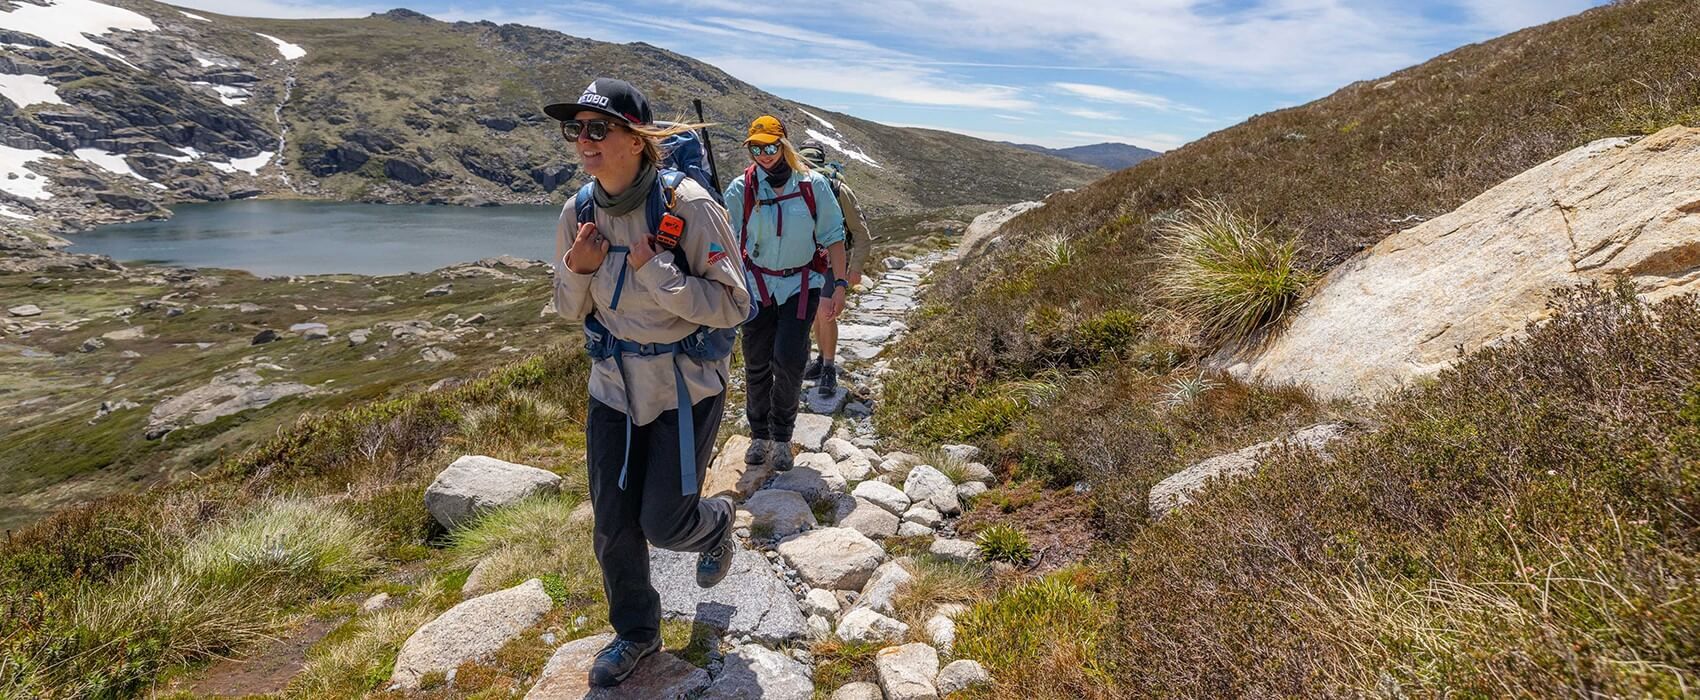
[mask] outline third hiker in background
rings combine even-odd
[[[739,234],[749,289],[757,294],[762,308],[742,329],[742,346],[745,360],[747,413],[753,439],[745,461],[754,465],[771,459],[774,469],[782,472],[792,467],[790,443],[798,411],[803,371],[810,351],[810,327],[817,313],[833,319],[842,307],[848,282],[845,278],[844,218],[827,179],[814,172],[786,138],[786,130],[776,117],[763,115],[750,124],[745,144],[754,162],[725,188],[724,200],[732,229]]]
[[[860,284],[865,264],[870,254],[872,237],[865,220],[860,211],[856,195],[847,183],[842,180],[837,163],[827,164],[825,151],[820,143],[812,139],[804,142],[797,152],[827,179],[842,212],[844,229],[849,251],[846,280],[849,286]],[[804,368],[803,379],[816,381],[821,396],[831,396],[837,389],[837,368],[835,362],[835,352],[838,335],[838,318],[819,315],[814,321],[815,341],[820,353]]]

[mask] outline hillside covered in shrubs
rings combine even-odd
[[[911,334],[896,348],[880,428],[917,442],[967,440],[989,449],[1013,482],[1051,495],[1088,492],[1097,541],[1093,565],[1063,577],[1101,613],[1087,643],[1040,644],[997,669],[1000,697],[1464,696],[1681,696],[1696,686],[1693,632],[1700,619],[1681,590],[1696,585],[1692,403],[1700,373],[1693,345],[1694,299],[1684,296],[1649,309],[1625,289],[1556,290],[1545,328],[1467,359],[1441,377],[1369,403],[1318,401],[1300,389],[1245,384],[1219,371],[1225,352],[1280,332],[1282,319],[1329,270],[1397,231],[1448,212],[1512,176],[1598,138],[1647,135],[1676,124],[1700,125],[1700,76],[1687,58],[1700,50],[1700,7],[1684,1],[1618,3],[1457,51],[1299,107],[1262,115],[1046,203],[1004,225],[995,244],[934,286]],[[1302,451],[1272,460],[1251,480],[1213,490],[1181,515],[1155,522],[1146,499],[1153,485],[1191,464],[1324,421],[1344,421],[1354,435],[1322,455]],[[1084,619],[1066,616],[1038,638],[1076,635]]]

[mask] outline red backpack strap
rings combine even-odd
[[[755,208],[758,198],[756,170],[756,165],[752,164],[745,171],[743,176],[744,182],[741,228],[739,232],[741,248],[747,244],[747,230],[750,224],[750,218]]]
[[[804,200],[812,220],[818,219],[816,206],[815,193],[812,186],[812,178],[804,178],[799,184],[799,192]]]

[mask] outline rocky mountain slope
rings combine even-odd
[[[1149,159],[1159,156],[1162,152],[1122,143],[1101,143],[1057,149],[1029,144],[1013,144],[1020,148],[1038,153],[1042,153],[1114,171],[1127,168]]]
[[[644,44],[615,45],[519,25],[440,22],[404,9],[355,20],[262,20],[186,11],[146,0],[11,0],[0,7],[0,95],[0,167],[5,167],[0,224],[10,231],[48,231],[164,214],[170,203],[264,196],[465,204],[557,202],[579,180],[571,156],[540,105],[573,97],[597,74],[625,76],[647,90],[662,117],[685,117],[692,98],[703,99],[708,120],[720,122],[716,152],[728,171],[748,161],[736,148],[744,124],[757,113],[776,113],[800,135],[818,138],[849,166],[849,176],[876,214],[1028,198],[1095,178],[1098,169],[949,133],[889,127],[780,99],[698,61]]]

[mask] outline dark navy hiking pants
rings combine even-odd
[[[798,410],[803,371],[809,356],[811,327],[819,305],[820,290],[810,290],[805,294],[795,294],[784,303],[762,308],[756,317],[742,327],[742,345],[746,374],[746,408],[752,438],[790,443]],[[808,307],[805,317],[798,319],[797,304],[806,299]]]
[[[660,596],[651,584],[648,545],[682,552],[702,552],[713,548],[732,525],[732,514],[717,501],[703,502],[698,494],[681,495],[678,410],[667,410],[649,424],[633,427],[626,489],[619,488],[619,476],[624,460],[627,415],[591,397],[587,423],[589,489],[594,515],[594,551],[602,570],[610,623],[620,638],[647,642],[659,634],[661,617]],[[724,391],[693,406],[698,484],[702,483],[715,444],[726,397]]]

